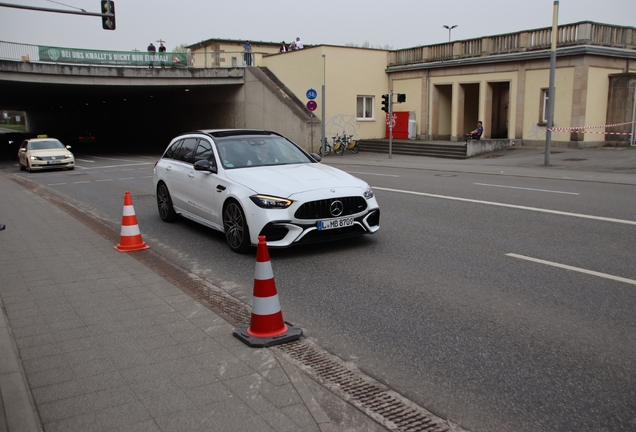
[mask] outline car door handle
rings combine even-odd
[[[188,175],[188,177],[192,178],[194,177],[194,173],[193,172],[189,172]]]
[[[221,192],[225,190],[226,188],[226,187],[221,185],[217,185],[216,190],[218,191],[216,192]]]
[[[166,169],[166,171],[171,171],[172,167],[171,169],[171,166],[167,166]]]

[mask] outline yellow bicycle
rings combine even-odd
[[[353,135],[347,135],[343,132],[343,136],[336,137],[334,138],[333,151],[338,155],[343,155],[346,150],[347,150],[355,154],[359,152],[358,142],[352,139]]]

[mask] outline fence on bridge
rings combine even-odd
[[[85,49],[31,45],[0,41],[0,60],[55,64],[114,67],[183,67],[206,68],[239,68],[248,66],[244,52],[205,52],[199,53],[183,52],[150,53],[138,51],[112,51]],[[252,53],[250,56],[260,56],[258,53]],[[250,64],[255,64],[252,57]]]

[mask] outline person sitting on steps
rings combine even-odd
[[[481,121],[477,121],[477,128],[466,135],[466,145],[468,142],[468,140],[480,140],[481,137],[483,133],[483,125]]]

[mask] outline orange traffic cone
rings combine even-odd
[[[142,240],[130,194],[127,190],[125,193],[120,241],[114,248],[121,252],[133,251],[146,249],[150,248]]]
[[[251,347],[266,347],[299,339],[303,335],[300,328],[284,322],[279,301],[267,246],[264,236],[259,236],[255,274],[251,320],[250,326],[243,326],[234,330],[233,335]]]

